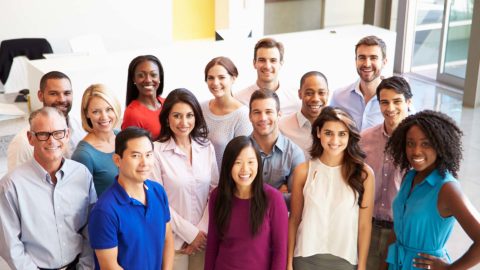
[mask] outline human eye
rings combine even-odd
[[[415,145],[416,144],[412,141],[407,141],[406,144],[407,147],[414,147]]]
[[[346,136],[348,133],[344,131],[340,131],[342,132],[339,132],[339,136],[342,137]]]
[[[159,76],[160,75],[156,72],[151,72],[150,75],[152,78],[158,78]]]
[[[57,96],[58,94],[58,93],[53,91],[48,93],[50,94],[48,95],[53,96]]]
[[[143,73],[141,72],[139,72],[135,74],[135,77],[139,79],[143,79],[145,77]]]
[[[48,140],[49,136],[50,138],[50,133],[48,132],[36,132],[34,133],[39,140]]]
[[[274,58],[273,58],[269,61],[273,63],[279,62],[278,61],[278,59]]]
[[[385,100],[381,100],[380,103],[382,105],[388,105],[389,102]]]
[[[194,114],[195,113],[188,113],[187,115],[187,119],[188,117],[190,119],[195,117]]]
[[[432,146],[430,142],[429,141],[425,141],[421,143],[422,147],[426,148],[430,148]]]
[[[214,77],[212,76],[207,76],[207,80],[214,80]]]
[[[113,108],[112,107],[108,107],[107,110],[107,112],[109,112],[113,111]]]
[[[366,59],[367,58],[363,55],[361,55],[357,56],[358,61],[359,60],[363,60],[362,61]]]

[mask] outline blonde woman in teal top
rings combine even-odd
[[[393,211],[395,242],[389,246],[387,259],[388,269],[469,269],[480,262],[480,219],[478,214],[461,190],[456,178],[462,156],[461,136],[462,132],[451,118],[441,113],[427,110],[408,117],[397,127],[386,147],[386,151],[394,157],[394,163],[403,170],[411,169],[405,176],[398,194],[393,203]],[[473,243],[465,254],[452,263],[445,248],[456,219],[471,238]]]
[[[118,173],[118,169],[114,164],[112,158],[115,148],[115,138],[118,131],[114,130],[120,118],[120,104],[113,94],[109,92],[105,85],[99,84],[93,84],[85,90],[82,99],[81,110],[82,126],[88,133],[82,141],[81,140],[72,156],[72,159],[84,164],[89,170],[93,176],[93,180],[98,197],[113,183]]]

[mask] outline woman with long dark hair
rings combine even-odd
[[[207,239],[207,247],[205,263],[205,270],[223,269],[238,270],[245,269],[268,270],[285,269],[286,263],[288,212],[281,193],[267,184],[263,184],[261,160],[259,152],[254,147],[249,137],[240,136],[233,139],[227,144],[222,162],[219,185],[212,193],[209,205],[209,231]]]
[[[152,55],[142,55],[133,59],[130,64],[128,70],[126,101],[126,108],[124,113],[122,125],[121,126],[122,130],[129,126],[135,126],[143,128],[150,132],[153,140],[157,140],[160,133],[161,126],[158,121],[160,113],[164,104],[164,100],[161,96],[164,86],[164,70],[158,58]]]
[[[395,130],[386,147],[386,152],[393,157],[394,164],[402,170],[407,171],[397,196],[392,203],[395,242],[388,249],[387,261],[390,269],[471,269],[480,262],[480,219],[478,213],[463,193],[456,179],[462,157],[462,145],[461,141],[462,131],[458,128],[453,119],[442,113],[429,110],[425,110],[404,119]],[[456,219],[473,242],[467,252],[452,264],[445,248],[446,243],[451,233]]]
[[[159,181],[164,187],[169,199],[175,250],[174,270],[192,270],[203,269],[204,261],[204,251],[208,228],[208,210],[207,203],[210,192],[218,184],[218,169],[213,146],[207,139],[208,132],[199,103],[193,94],[188,89],[174,89],[166,98],[164,107],[160,115],[160,122],[162,127],[158,141],[154,143],[154,155],[155,161],[152,179]]]
[[[354,269],[365,270],[369,248],[374,200],[374,180],[372,170],[364,162],[365,155],[358,145],[360,137],[355,123],[349,115],[340,109],[329,107],[325,107],[312,126],[312,132],[313,144],[310,152],[311,160],[298,166],[294,172],[289,223],[288,269],[304,270],[341,269]]]

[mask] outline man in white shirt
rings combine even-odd
[[[79,141],[82,140],[86,133],[82,128],[80,123],[72,117],[67,117],[71,109],[73,96],[71,82],[68,76],[61,72],[57,71],[51,71],[43,76],[40,81],[40,88],[37,93],[38,99],[42,102],[44,107],[54,107],[61,111],[66,116],[70,132],[70,141],[65,150],[65,156],[69,158],[70,157]],[[33,148],[28,141],[27,134],[29,130],[29,126],[27,125],[13,138],[8,147],[7,152],[7,158],[8,172],[11,172],[14,168],[32,158],[33,154]]]
[[[283,116],[288,115],[296,112],[300,108],[300,104],[297,99],[294,91],[290,91],[283,86],[281,87],[278,76],[283,64],[284,48],[282,43],[270,38],[263,38],[256,43],[254,50],[254,54],[253,65],[257,72],[257,79],[254,84],[236,93],[235,97],[248,107],[250,98],[254,91],[262,89],[268,89],[274,91],[280,99],[281,109]]]
[[[281,118],[279,125],[280,131],[287,137],[300,147],[304,152],[307,161],[310,157],[309,151],[312,144],[312,137],[311,132],[312,124],[319,115],[323,107],[327,105],[329,92],[327,78],[323,73],[316,71],[310,71],[303,75],[300,81],[300,88],[298,91],[298,96],[302,102],[301,110],[288,116]]]
[[[55,108],[49,107],[44,107],[30,114],[29,123],[28,140],[34,149],[33,157],[16,168],[0,180],[0,255],[7,263],[12,270],[75,269],[83,270],[93,269],[94,263],[92,250],[89,245],[88,234],[86,227],[89,213],[97,199],[91,174],[83,164],[64,158],[64,149],[67,145],[69,140],[69,131],[64,114]]]
[[[338,107],[349,113],[357,124],[357,128],[361,131],[369,127],[374,126],[383,122],[383,118],[378,101],[376,97],[376,89],[382,80],[381,73],[387,62],[386,53],[386,45],[384,41],[375,36],[368,36],[361,39],[355,46],[355,55],[356,69],[359,76],[359,80],[343,88],[334,91],[330,106]]]

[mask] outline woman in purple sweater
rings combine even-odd
[[[281,193],[263,182],[261,160],[259,153],[253,146],[251,140],[245,136],[239,136],[230,141],[226,147],[222,162],[219,184],[212,192],[209,204],[209,224],[205,263],[205,270],[238,270],[242,269],[263,270],[282,270],[286,268],[287,241],[288,231],[288,212]]]

